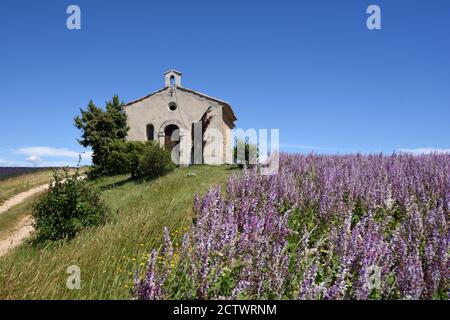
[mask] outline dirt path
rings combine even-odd
[[[50,185],[46,184],[31,189],[27,191],[18,194],[7,200],[1,205],[0,206],[0,214],[1,214],[7,211],[14,206],[19,204],[28,198],[36,194],[46,190],[49,186]]]
[[[30,235],[33,230],[32,223],[32,219],[29,215],[20,221],[16,226],[14,230],[9,237],[3,240],[0,240],[0,257],[7,253],[11,249],[19,245]]]
[[[32,226],[32,220],[29,215],[21,220],[15,227],[12,231],[10,235],[6,239],[0,240],[0,257],[13,248],[21,244],[23,240],[29,236],[33,229]],[[50,184],[46,184],[31,189],[27,191],[20,193],[4,202],[0,207],[0,215],[6,212],[13,207],[19,204],[29,198],[35,195],[48,189]]]

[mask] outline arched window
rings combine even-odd
[[[152,124],[148,124],[146,128],[146,133],[148,142],[149,141],[153,141],[154,139],[154,126]]]
[[[170,78],[170,85],[173,89],[175,86],[175,77],[173,74]]]

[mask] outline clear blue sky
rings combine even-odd
[[[282,150],[301,152],[389,152],[402,149],[450,149],[450,1],[446,0],[370,0],[247,1],[237,0],[108,1],[54,0],[36,1],[2,0],[0,6],[0,92],[1,124],[0,165],[49,165],[75,162],[74,155],[84,149],[75,142],[80,133],[73,127],[73,117],[92,99],[100,106],[116,92],[126,102],[143,96],[163,86],[162,72],[172,68],[183,71],[183,85],[230,102],[236,111],[239,128],[279,128]],[[369,31],[366,26],[366,8],[371,4],[380,5],[382,12],[382,30]],[[66,28],[66,9],[71,3],[81,6],[82,29],[71,31]]]

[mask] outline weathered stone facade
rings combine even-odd
[[[130,129],[126,138],[131,141],[139,141],[154,140],[159,142],[161,146],[170,147],[170,136],[174,130],[180,129],[180,140],[179,144],[180,152],[180,165],[194,164],[193,147],[193,124],[198,123],[207,110],[211,108],[209,114],[213,117],[208,129],[219,130],[222,136],[222,151],[212,147],[214,140],[207,140],[204,150],[204,159],[206,163],[213,164],[232,163],[233,159],[231,130],[235,127],[234,123],[237,119],[231,107],[228,103],[201,93],[181,86],[181,73],[173,69],[164,74],[164,88],[125,105],[125,110],[128,117],[128,125]],[[216,157],[219,151],[223,153],[221,157]],[[211,152],[216,155],[215,157],[209,157]]]

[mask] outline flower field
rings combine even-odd
[[[450,155],[441,154],[414,156],[404,154],[330,156],[281,154],[279,174],[272,176],[261,176],[254,170],[247,170],[231,177],[225,190],[211,189],[204,197],[195,196],[194,207],[197,216],[190,228],[179,242],[165,228],[163,245],[160,250],[151,252],[148,267],[136,272],[134,294],[137,299],[448,299],[449,256]]]

